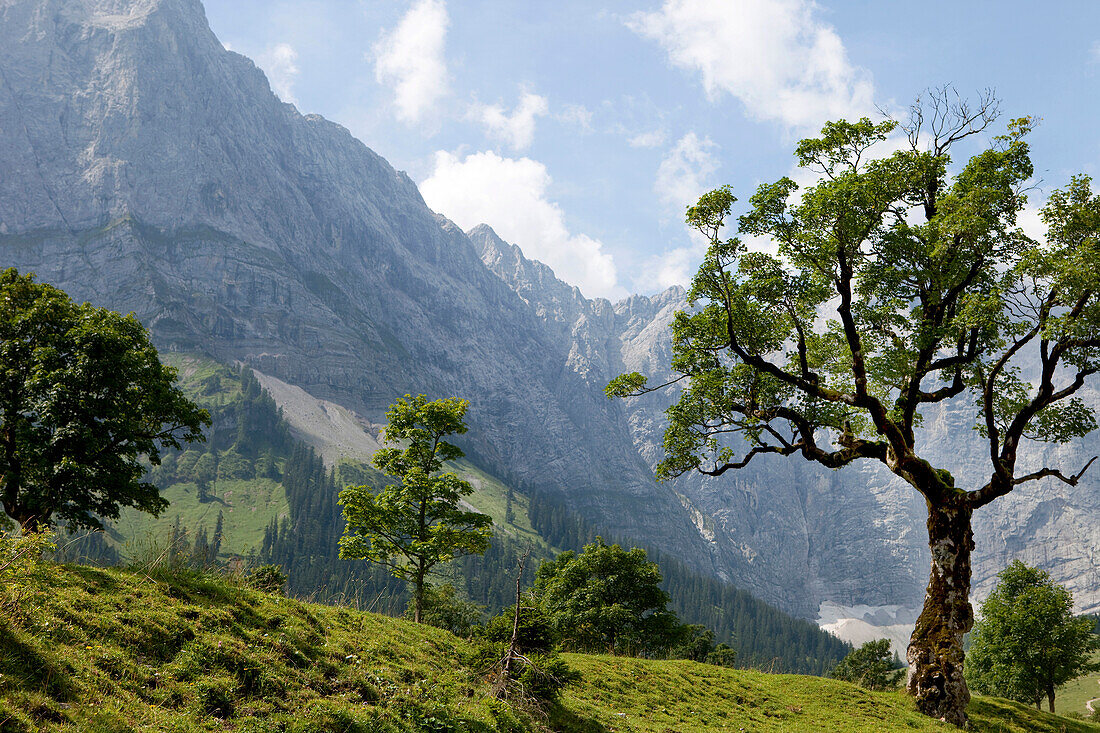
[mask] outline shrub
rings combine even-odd
[[[482,608],[471,601],[461,598],[453,585],[446,584],[437,586],[427,586],[424,591],[422,613],[422,623],[449,631],[457,636],[469,637],[475,627],[482,622]],[[415,600],[410,598],[404,616],[409,619],[413,619],[415,614]]]
[[[49,578],[52,565],[43,559],[44,555],[55,550],[52,532],[48,531],[37,532],[0,534],[0,591],[2,599],[0,603],[4,609],[10,610],[19,605],[27,593]]]
[[[731,668],[736,666],[737,650],[724,643],[720,643],[706,656],[705,661],[708,664]]]
[[[282,572],[281,566],[273,564],[266,564],[248,572],[245,577],[246,584],[251,588],[265,592],[282,593],[288,578],[286,574]]]
[[[829,674],[836,679],[855,683],[872,690],[880,690],[896,687],[905,673],[904,668],[898,668],[890,649],[889,639],[881,639],[864,643],[859,649],[851,651]]]

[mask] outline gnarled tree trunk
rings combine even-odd
[[[969,601],[971,577],[971,555],[974,545],[971,524],[972,509],[960,497],[933,504],[929,501],[928,535],[932,558],[930,577],[922,612],[918,618],[907,652],[909,667],[908,692],[915,697],[918,708],[922,713],[962,727],[967,725],[966,707],[971,697],[963,676],[963,637],[973,626],[973,611]]]

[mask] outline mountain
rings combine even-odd
[[[902,650],[922,601],[928,569],[924,503],[910,487],[881,466],[866,462],[834,472],[800,460],[764,456],[741,470],[717,480],[690,474],[668,483],[701,537],[708,543],[715,573],[793,612],[813,618],[848,639],[891,637]],[[486,265],[518,293],[535,315],[569,345],[569,366],[599,387],[621,372],[640,371],[658,383],[671,377],[669,325],[675,312],[688,307],[685,291],[677,287],[653,297],[635,296],[613,305],[604,300],[585,300],[578,290],[556,279],[546,265],[525,259],[519,247],[505,243],[484,224],[468,232]],[[1079,607],[1087,612],[1100,606],[1100,520],[1100,474],[1089,475],[1075,488],[1056,482],[1026,485],[975,516],[975,589],[980,598],[990,591],[998,571],[1016,558],[1045,568],[1074,592]],[[921,435],[933,463],[950,468],[962,486],[986,481],[987,450],[971,427],[973,416],[968,405],[954,404],[927,411]],[[663,456],[664,410],[677,394],[674,390],[626,401],[626,415],[636,449],[652,470]],[[1030,444],[1022,456],[1027,466],[1056,465],[1079,467],[1100,450],[1096,435],[1069,446]],[[1082,397],[1100,409],[1100,398],[1094,386]]]
[[[204,352],[222,363],[248,364],[266,386],[277,383],[351,415],[340,424],[381,424],[386,405],[405,392],[471,399],[470,430],[462,445],[475,466],[520,491],[557,494],[582,516],[616,536],[635,538],[805,617],[905,623],[922,595],[928,564],[922,502],[888,472],[869,466],[833,472],[793,460],[763,461],[720,481],[691,475],[665,484],[653,481],[669,395],[608,402],[601,392],[608,379],[624,370],[665,374],[671,349],[667,324],[685,301],[682,289],[620,301],[590,300],[483,226],[467,233],[428,209],[412,181],[338,125],[279,101],[253,62],[224,48],[209,28],[199,0],[0,0],[0,249],[4,263],[33,271],[82,300],[137,314],[163,349]],[[1071,587],[1084,609],[1100,610],[1100,493],[1099,472],[1076,487],[1034,484],[978,515],[976,580],[982,589],[1012,556],[1041,565]],[[928,414],[926,433],[960,479],[977,480],[982,457],[961,411]],[[1047,452],[1075,465],[1098,446],[1093,440]]]
[[[237,361],[377,420],[392,399],[408,392],[459,396],[472,400],[471,429],[465,447],[472,457],[519,485],[575,491],[582,509],[615,506],[623,531],[652,534],[659,543],[690,544],[693,532],[688,522],[655,523],[676,505],[670,492],[655,487],[646,464],[632,451],[620,409],[596,391],[577,389],[565,355],[513,292],[484,267],[464,233],[426,208],[414,184],[340,127],[317,116],[303,116],[276,98],[252,61],[224,49],[208,27],[200,4],[189,0],[5,2],[0,8],[3,95],[0,99],[0,167],[9,171],[0,190],[0,216],[6,260],[68,290],[74,297],[138,314],[163,347],[204,350],[223,362]],[[591,434],[609,437],[594,445]]]

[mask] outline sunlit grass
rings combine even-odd
[[[834,680],[728,669],[682,661],[656,661],[593,655],[566,655],[567,662],[583,674],[580,684],[567,688],[561,704],[544,719],[513,711],[494,701],[482,670],[471,668],[471,644],[440,630],[345,608],[310,604],[248,589],[238,580],[153,563],[135,571],[44,565],[41,572],[0,588],[0,731],[315,731],[368,732],[403,731],[535,731],[541,723],[556,731],[690,733],[697,731],[943,731],[952,729],[919,715],[903,693],[874,693]],[[1012,732],[1100,731],[1100,726],[1049,715],[1002,700],[977,698],[971,708],[976,730]]]

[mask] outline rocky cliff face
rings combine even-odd
[[[869,463],[834,472],[800,460],[764,457],[744,469],[716,480],[692,474],[668,483],[706,545],[711,571],[746,587],[788,609],[843,628],[842,619],[864,621],[876,627],[897,626],[899,639],[921,603],[928,570],[924,503],[914,491],[882,467]],[[640,371],[658,382],[670,376],[671,341],[668,326],[676,310],[687,308],[684,291],[676,287],[653,297],[635,296],[613,305],[602,300],[586,301],[577,290],[555,279],[547,266],[525,259],[518,247],[504,243],[486,226],[468,232],[482,258],[569,347],[570,366],[600,386],[623,371]],[[975,587],[980,597],[989,592],[997,572],[1015,558],[1044,567],[1073,590],[1081,609],[1100,609],[1100,556],[1100,477],[1098,473],[1072,488],[1055,482],[1027,486],[976,515]],[[977,485],[986,481],[986,448],[973,431],[969,405],[957,404],[927,415],[923,436],[930,460],[951,470],[962,484]],[[626,401],[626,417],[636,449],[652,468],[661,459],[665,409],[675,396],[675,391]],[[1069,447],[1029,446],[1028,464],[1079,466],[1100,450],[1100,439],[1094,438]],[[1090,391],[1084,398],[1100,409],[1100,395]]]
[[[413,183],[337,125],[279,102],[252,61],[224,49],[209,29],[198,0],[0,0],[0,250],[4,261],[65,288],[75,297],[139,315],[165,348],[201,349],[224,361],[239,361],[377,423],[392,398],[410,392],[468,397],[473,403],[466,449],[479,465],[515,485],[563,492],[577,509],[615,533],[638,537],[797,613],[813,617],[825,599],[841,605],[913,605],[920,597],[927,570],[922,507],[910,490],[873,466],[830,473],[796,461],[765,462],[720,481],[689,477],[661,485],[653,481],[668,396],[610,402],[601,393],[610,376],[633,369],[660,377],[671,355],[667,325],[684,300],[681,289],[621,301],[589,300],[483,226],[467,234],[427,209]],[[1072,489],[1037,485],[980,516],[978,578],[984,583],[1010,556],[1041,563],[1073,588],[1086,607],[1100,607],[1098,494],[1095,482]],[[947,455],[976,466],[980,455],[957,452],[962,415],[930,415],[929,431]],[[1073,461],[1089,452],[1087,445],[1063,450]]]
[[[512,290],[486,268],[464,233],[426,208],[414,184],[340,127],[317,116],[303,116],[273,95],[262,73],[245,57],[225,50],[208,27],[198,0],[4,0],[0,5],[0,227],[4,260],[65,288],[75,297],[137,314],[167,347],[200,348],[225,361],[238,361],[379,421],[386,405],[405,392],[461,396],[472,400],[467,451],[487,468],[519,485],[567,492],[585,512],[616,517],[616,529],[679,547],[697,543],[689,522],[672,514],[677,500],[654,483],[646,465],[632,448],[621,410],[596,391],[579,389],[561,344]]]

